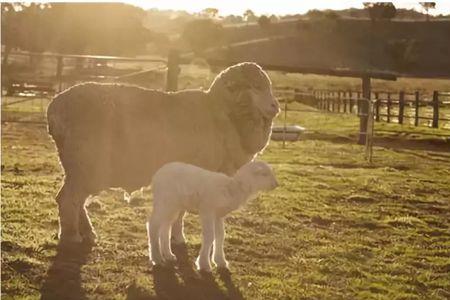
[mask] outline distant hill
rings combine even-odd
[[[436,77],[450,77],[450,21],[385,21],[373,23],[369,20],[350,18],[340,18],[335,20],[294,20],[278,22],[264,28],[257,25],[230,27],[225,27],[225,39],[227,44],[239,44],[234,47],[228,47],[213,54],[229,60],[251,60],[268,63],[286,65],[296,65],[308,67],[339,68],[358,70],[368,70],[389,71],[411,76]]]

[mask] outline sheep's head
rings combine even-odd
[[[267,74],[257,64],[253,63],[245,62],[230,67],[220,73],[216,78],[210,87],[210,91],[215,94],[226,98],[227,104],[232,104],[235,110],[242,110],[246,111],[246,107],[256,108],[260,115],[268,120],[272,120],[279,112],[279,104],[273,94],[271,82]]]
[[[260,161],[254,161],[249,163],[248,163],[241,168],[238,173],[241,178],[246,178],[245,180],[252,185],[252,190],[257,191],[269,191],[275,189],[278,185],[275,175],[271,167],[267,163]]]

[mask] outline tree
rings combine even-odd
[[[434,2],[419,2],[420,4],[426,12],[426,20],[429,21],[429,10],[431,9],[435,9],[436,7],[436,3]]]
[[[151,32],[142,26],[142,22],[145,12],[140,8],[130,5],[115,3],[65,3],[39,4],[34,3],[24,4],[12,4],[4,3],[2,7],[2,43],[5,47],[5,53],[14,47],[34,52],[53,51],[75,54],[87,54],[128,55],[143,51],[146,45],[152,38]]]
[[[222,25],[216,23],[210,19],[198,19],[187,23],[182,34],[182,39],[186,41],[194,52],[199,53],[203,52],[204,49],[215,46],[219,45],[222,39],[223,35],[223,29]]]
[[[374,22],[380,20],[390,20],[395,17],[396,13],[396,9],[393,3],[389,2],[364,2],[363,4],[364,6],[368,11],[370,19]]]
[[[243,16],[247,23],[256,21],[256,16],[252,10],[248,9],[244,12]]]
[[[215,8],[206,8],[202,10],[201,13],[206,16],[211,18],[215,18],[218,14],[219,10]]]
[[[271,19],[268,17],[264,15],[263,15],[258,18],[258,22],[259,26],[263,29],[265,29],[269,28],[269,27],[271,23]]]

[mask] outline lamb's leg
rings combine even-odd
[[[183,231],[183,220],[185,213],[185,211],[180,212],[180,213],[175,221],[172,226],[172,230],[171,235],[172,243],[176,245],[180,245],[185,243],[185,237]]]
[[[214,241],[213,260],[217,266],[217,267],[222,268],[228,268],[228,263],[225,258],[224,250],[223,248],[225,235],[224,226],[224,222],[223,218],[216,218],[215,221],[215,237]]]
[[[84,200],[80,208],[80,215],[79,219],[80,225],[80,233],[84,242],[90,244],[95,244],[96,239],[96,235],[90,220],[87,210],[85,206],[85,202]]]
[[[176,257],[171,250],[170,239],[171,228],[173,219],[172,220],[168,219],[165,219],[161,227],[160,241],[161,243],[161,254],[165,261],[167,261],[171,262],[176,261]]]
[[[163,263],[163,259],[161,254],[160,243],[160,231],[161,221],[154,210],[151,216],[147,222],[147,231],[149,243],[149,254],[150,260],[154,265],[159,265]]]
[[[56,200],[58,204],[59,214],[59,224],[60,222],[59,235],[60,243],[64,244],[67,243],[78,243],[82,242],[79,225],[80,210],[83,202],[88,195],[84,193],[80,192],[80,188],[76,186],[73,182],[66,179],[63,185],[57,195]]]
[[[211,272],[211,263],[210,258],[211,250],[214,239],[214,221],[215,217],[211,213],[205,212],[200,211],[200,215],[202,227],[202,243],[199,256],[197,259],[196,264],[199,270],[209,272]]]

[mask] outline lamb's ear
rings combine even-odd
[[[252,170],[252,173],[256,175],[261,175],[265,173],[265,171],[262,167],[258,166]]]

